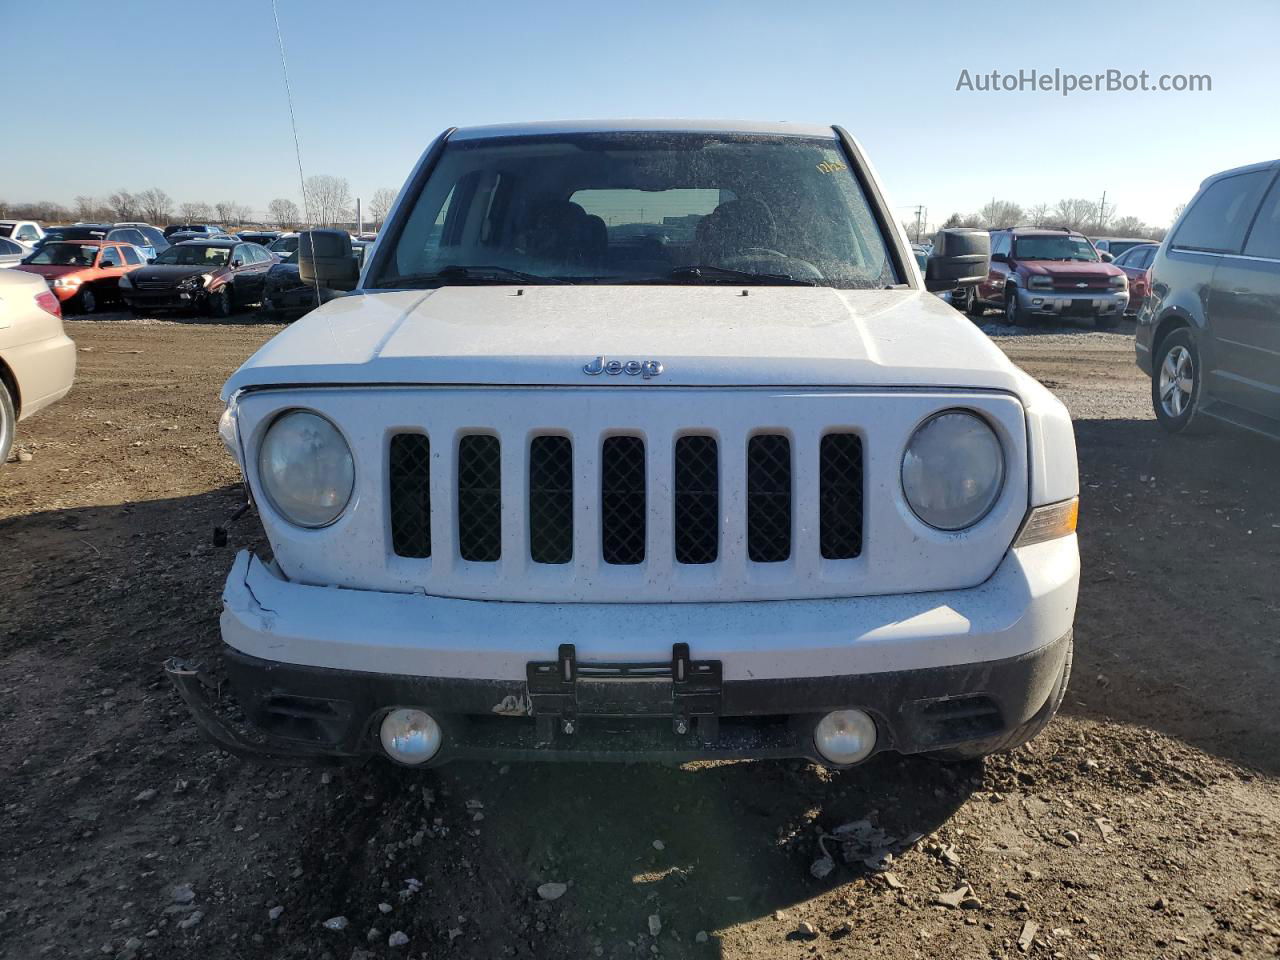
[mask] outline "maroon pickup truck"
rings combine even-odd
[[[989,308],[1002,309],[1009,325],[1026,325],[1038,318],[1092,319],[1097,328],[1114,329],[1125,312],[1129,299],[1128,280],[1123,270],[1104,261],[1087,237],[1074,231],[1024,227],[991,231],[991,265],[986,281],[976,286],[964,288],[965,296],[958,304],[972,317],[979,317]]]

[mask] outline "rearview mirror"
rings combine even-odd
[[[1110,263],[1114,261],[1115,257],[1111,254],[1104,251],[1100,253],[1100,257],[1103,262]]]
[[[942,230],[935,235],[932,252],[926,263],[925,282],[926,289],[932,292],[947,290],[960,286],[966,286],[978,284],[987,278],[991,259],[989,232],[968,228],[951,228]]]
[[[302,283],[338,290],[354,290],[359,278],[359,267],[351,245],[351,238],[345,231],[330,229],[320,229],[300,232],[297,254],[299,278]]]

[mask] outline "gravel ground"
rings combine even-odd
[[[1063,397],[1077,421],[1082,477],[1082,586],[1075,671],[1063,713],[1040,739],[1009,756],[957,767],[889,756],[835,774],[805,763],[695,763],[684,767],[460,764],[418,774],[380,764],[332,773],[264,770],[223,755],[201,740],[159,671],[165,655],[213,656],[219,591],[232,553],[209,546],[209,529],[238,505],[237,472],[216,438],[217,388],[228,373],[277,329],[265,325],[69,321],[82,366],[74,393],[21,428],[18,447],[32,457],[0,471],[0,931],[0,957],[312,958],[975,957],[1114,958],[1276,956],[1280,946],[1280,724],[1275,707],[1280,519],[1278,445],[1231,432],[1192,441],[1164,436],[1150,418],[1146,380],[1135,370],[1129,333],[988,330],[1016,361]],[[233,549],[259,543],[254,524],[234,528]],[[865,862],[888,849],[887,872]]]

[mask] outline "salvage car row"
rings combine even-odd
[[[105,304],[118,302],[137,314],[181,309],[223,318],[255,303],[271,316],[285,318],[297,316],[330,298],[334,292],[302,286],[293,260],[298,244],[298,234],[260,231],[231,235],[212,225],[184,224],[167,227],[164,232],[147,224],[80,224],[43,230],[32,222],[0,220],[0,233],[8,232],[12,239],[0,235],[0,265],[44,277],[65,313],[92,314]],[[353,250],[362,257],[365,241],[353,241]]]

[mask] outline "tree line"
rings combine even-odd
[[[943,227],[967,227],[997,229],[1019,225],[1048,228],[1065,228],[1082,232],[1092,236],[1119,236],[1148,238],[1156,241],[1163,240],[1168,227],[1149,225],[1136,216],[1116,217],[1116,206],[1080,198],[1063,198],[1053,205],[1039,203],[1025,208],[1013,201],[994,199],[975,213],[966,214],[954,213],[944,222]],[[1181,211],[1179,206],[1174,212],[1174,220]]]
[[[259,217],[253,208],[233,200],[176,202],[164,189],[153,187],[136,192],[121,188],[106,196],[77,195],[70,206],[51,201],[9,202],[0,199],[0,218],[34,220],[45,224],[68,223],[72,221],[111,222],[139,221],[157,225],[176,223],[216,223],[224,227],[271,226],[290,231],[304,225],[327,227],[354,222],[356,216],[350,183],[344,178],[324,174],[308,177],[303,183],[303,206],[286,196],[272,199]],[[396,190],[381,188],[373,193],[365,206],[369,223],[376,229],[385,218],[396,196]]]

